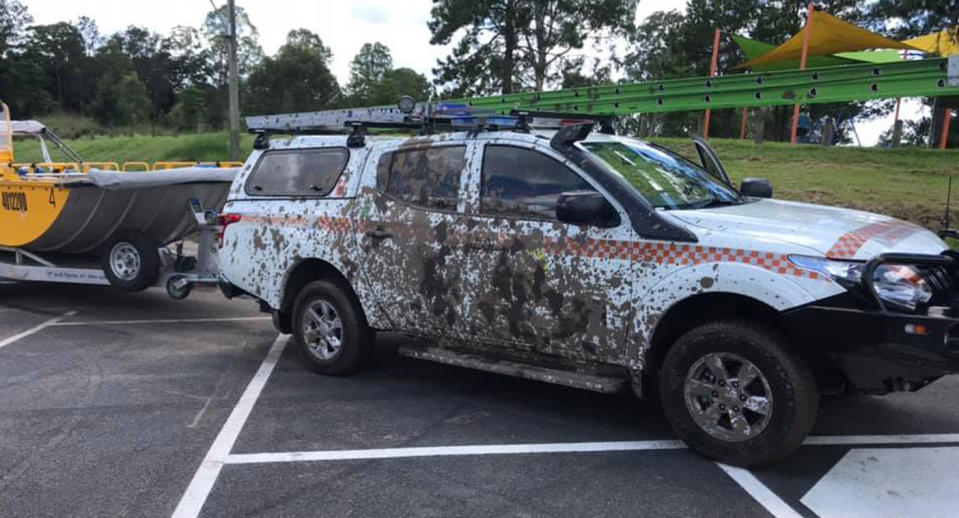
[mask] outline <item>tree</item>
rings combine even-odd
[[[388,71],[374,87],[374,94],[370,100],[370,104],[383,105],[393,105],[403,96],[409,96],[418,101],[428,100],[431,96],[430,82],[424,75],[420,74],[409,68],[401,68]]]
[[[8,51],[15,48],[23,41],[26,27],[34,21],[29,14],[26,7],[17,0],[0,0],[0,58],[6,57]]]
[[[37,61],[23,57],[21,51],[27,35],[27,27],[33,21],[25,6],[16,0],[0,0],[0,100],[5,101],[18,116],[27,116],[48,111],[54,103],[52,98],[46,90],[36,86],[44,83],[43,69]]]
[[[565,65],[561,74],[562,78],[561,89],[587,87],[614,84],[612,77],[612,64],[595,57],[592,61],[591,73],[587,74],[583,73],[585,62],[585,58],[580,58],[569,60]]]
[[[305,29],[299,29],[290,32],[285,43],[273,57],[264,59],[249,75],[245,105],[249,113],[273,113],[318,110],[331,107],[339,99],[339,87],[327,64],[333,55],[317,35]]]
[[[145,86],[139,79],[134,71],[124,73],[111,73],[100,83],[95,104],[95,110],[98,121],[111,128],[119,126],[132,126],[144,121],[149,115],[151,103]]]
[[[910,38],[944,30],[951,29],[954,37],[959,36],[959,7],[954,0],[878,0],[866,3],[864,18],[876,29],[885,29],[887,20],[896,20],[901,23],[891,24],[891,33],[893,37],[901,39]]]
[[[380,43],[365,43],[351,62],[350,80],[346,88],[346,97],[343,103],[348,106],[391,105],[395,104],[401,96],[408,95],[419,101],[431,98],[431,89],[429,79],[409,68],[393,69],[393,62],[389,48]]]
[[[532,25],[521,29],[522,38],[519,47],[523,61],[533,69],[535,90],[544,90],[547,82],[559,78],[559,72],[570,57],[571,51],[582,48],[588,39],[601,40],[612,36],[631,35],[637,0],[533,0],[529,6]]]
[[[93,56],[98,48],[103,42],[103,38],[95,21],[88,17],[84,16],[80,16],[75,25],[84,42],[85,50],[87,56]]]
[[[51,111],[55,107],[56,102],[47,90],[36,85],[43,85],[46,79],[43,69],[38,62],[16,53],[9,53],[5,59],[0,60],[0,100],[8,104],[14,115],[18,118],[28,118]]]
[[[369,103],[375,94],[375,88],[393,68],[393,63],[389,48],[377,41],[376,43],[365,43],[350,63],[350,79],[346,89],[352,103],[359,105]]]
[[[46,79],[38,85],[44,87],[64,110],[82,112],[89,93],[82,87],[88,59],[85,52],[85,45],[82,37],[77,28],[66,22],[60,22],[55,24],[35,26],[31,27],[30,34],[25,44],[24,58],[38,63]]]
[[[107,44],[117,46],[118,51],[128,56],[138,77],[144,84],[151,100],[151,121],[158,122],[172,109],[176,99],[176,91],[186,86],[186,79],[192,75],[192,71],[183,69],[184,62],[176,58],[173,54],[175,42],[145,28],[130,26],[125,30],[110,37]]]
[[[612,37],[630,34],[637,0],[434,0],[429,27],[433,35],[431,44],[449,44],[455,35],[460,35],[453,52],[434,69],[437,84],[445,86],[448,94],[457,95],[490,93],[498,90],[506,93],[529,86],[541,91],[549,83],[558,80],[569,61],[579,58],[572,51],[583,48],[587,41],[601,42]]]
[[[800,31],[805,21],[807,3],[803,0],[688,0],[685,13],[674,11],[652,13],[637,29],[631,41],[631,47],[622,64],[630,81],[643,81],[658,78],[702,76],[709,74],[714,32],[717,28],[726,36],[737,34],[772,43],[780,43]],[[888,104],[843,103],[826,105],[810,105],[805,108],[811,118],[817,120],[827,115],[848,118],[860,116],[878,116],[888,109]],[[686,134],[700,131],[702,112],[673,112],[656,116],[656,129],[665,134]],[[753,116],[764,116],[770,119],[765,126],[768,138],[787,139],[792,113],[792,107],[781,106],[753,111]],[[731,137],[739,134],[741,110],[713,110],[710,135]],[[729,38],[722,38],[718,58],[718,69],[723,73],[739,73],[732,68],[747,59]],[[830,13],[855,22],[861,16],[854,0],[822,0],[816,5]]]
[[[175,67],[178,78],[177,82],[181,87],[205,85],[210,84],[213,73],[209,48],[205,47],[203,37],[197,28],[182,26],[175,26],[164,40],[163,45],[170,53],[175,63]]]
[[[457,96],[468,95],[477,95],[498,91],[512,93],[516,84],[516,49],[520,35],[520,29],[526,21],[521,18],[525,13],[516,5],[526,0],[435,0],[428,26],[432,33],[431,44],[450,44],[454,35],[461,34],[460,38],[450,55],[445,60],[438,60],[438,66],[433,70],[438,85],[445,85],[449,94]]]
[[[214,90],[194,85],[186,88],[179,92],[177,104],[173,108],[170,113],[171,120],[178,130],[190,132],[201,132],[204,128],[204,124],[208,122],[208,101]]]
[[[224,5],[207,14],[201,31],[207,40],[208,45],[214,84],[219,87],[227,85],[227,68],[229,48],[229,28],[225,22],[228,16],[228,7]],[[263,52],[258,42],[258,32],[256,28],[251,22],[247,13],[242,7],[236,7],[237,53],[239,76],[244,79],[263,59]]]

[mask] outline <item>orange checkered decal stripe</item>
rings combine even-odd
[[[891,220],[877,222],[864,226],[843,234],[827,253],[828,258],[852,258],[872,238],[890,246],[921,230],[921,228],[905,222]]]
[[[244,215],[241,222],[246,223],[260,223],[270,225],[308,228],[312,227],[335,231],[346,232],[351,229],[351,220],[348,218],[340,217],[322,216],[318,217],[292,216],[277,216],[257,214]]]
[[[554,242],[547,245],[547,251],[559,255],[569,254],[594,258],[624,260],[665,265],[697,266],[702,264],[725,263],[733,262],[753,265],[777,273],[815,279],[823,277],[819,273],[798,268],[784,254],[717,247],[708,247],[679,243],[622,241],[589,239],[584,240],[567,239],[561,242]]]
[[[572,255],[591,258],[620,260],[667,265],[691,266],[720,263],[739,263],[753,265],[776,273],[814,279],[823,278],[819,273],[795,267],[784,254],[718,247],[706,247],[698,245],[678,243],[566,238],[562,240],[548,239],[545,245],[545,252],[556,255]],[[353,224],[349,218],[325,216],[314,218],[283,216],[249,215],[242,220],[248,222],[321,228],[337,232],[350,232]],[[375,222],[364,220],[358,222],[357,232],[375,226]],[[494,241],[511,240],[512,236],[495,236]]]

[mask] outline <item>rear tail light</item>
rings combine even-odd
[[[218,247],[222,249],[226,229],[229,225],[241,221],[243,215],[236,213],[224,213],[219,216],[219,222],[220,228],[218,234]]]

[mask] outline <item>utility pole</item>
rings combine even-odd
[[[229,110],[230,138],[230,159],[234,161],[239,160],[240,156],[239,113],[238,82],[238,72],[237,53],[238,41],[236,23],[236,17],[235,0],[228,0],[229,34],[229,62],[228,66]]]

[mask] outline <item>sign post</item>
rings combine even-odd
[[[718,56],[718,52],[720,40],[720,29],[715,29],[714,42],[712,53],[710,76],[717,76]],[[711,109],[707,107],[705,114],[705,120],[704,125],[703,138],[708,139],[709,133],[711,114]]]
[[[804,29],[802,54],[801,55],[800,69],[805,70],[808,56],[808,49],[812,30],[814,11],[814,3],[810,2],[808,6],[808,11],[806,25]],[[797,134],[800,111],[800,104],[795,104],[794,108],[790,140],[791,144],[797,144]]]

